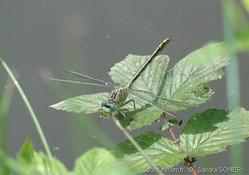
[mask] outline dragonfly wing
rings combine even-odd
[[[159,55],[154,58],[154,59],[146,68],[140,75],[136,81],[132,84],[132,88],[139,89],[151,92],[155,94],[157,94],[157,93],[159,86],[162,82],[165,77],[164,76],[166,71],[168,67],[169,57],[166,55]],[[150,56],[151,55],[140,56],[136,55],[132,55],[130,54],[122,61],[114,65],[109,73],[109,74],[114,82],[121,85],[122,86],[126,86],[136,73],[139,69],[147,60]]]
[[[224,45],[221,43],[214,43],[208,45],[189,54],[176,64],[173,68],[169,70],[167,74],[167,78],[162,86],[162,89],[160,93],[160,96],[170,97],[172,99],[178,99],[184,101],[188,103],[188,105],[180,104],[184,106],[179,106],[179,110],[185,109],[197,106],[209,100],[214,92],[208,87],[208,82],[214,80],[221,78],[223,75],[223,68],[228,64],[228,60],[224,51]]]
[[[69,112],[73,112],[80,113],[82,112],[87,113],[96,113],[101,106],[101,103],[108,98],[109,94],[110,93],[103,92],[101,93],[91,94],[87,95],[75,96],[77,97],[70,98],[60,102],[50,106],[58,110],[61,110]]]
[[[164,55],[157,56],[134,83],[130,92],[130,98],[135,100],[138,106],[142,106],[145,104],[152,104],[166,111],[177,111],[197,106],[209,100],[214,92],[208,87],[207,83],[210,81],[221,78],[223,74],[223,69],[228,63],[226,55],[224,51],[225,48],[223,43],[212,43],[189,54],[180,61],[171,69],[167,71],[168,61],[168,57]],[[149,56],[144,56],[128,55],[124,60],[114,66],[109,73],[114,81],[124,86],[128,83],[137,70],[146,60]],[[152,95],[139,92],[132,92],[133,89],[137,89],[155,94],[164,98],[156,98]]]
[[[149,92],[141,90],[134,89],[133,88],[131,93],[134,96],[130,95],[130,98],[137,98],[139,99],[135,101],[141,106],[143,106],[147,104],[150,104],[164,111],[170,111],[172,112],[177,111],[180,109],[178,108],[185,109],[189,104],[189,102],[179,99],[175,99],[168,97],[159,96]]]

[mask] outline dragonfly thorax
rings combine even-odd
[[[122,104],[126,101],[128,94],[128,88],[124,87],[122,88],[117,88],[113,90],[112,91],[110,94],[109,98],[108,98],[107,102],[115,104],[117,106],[122,106]]]

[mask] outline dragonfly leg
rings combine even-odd
[[[136,110],[135,100],[131,99],[129,100],[123,103],[125,104],[121,105],[124,106],[128,104],[129,103],[133,103],[134,110]]]
[[[126,116],[124,112],[120,110],[117,111],[122,115],[122,116],[124,120],[124,123],[127,123],[128,121]]]

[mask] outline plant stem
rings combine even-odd
[[[176,142],[177,144],[177,141],[174,131],[170,126],[168,129],[168,130],[175,144]]]
[[[194,169],[193,167],[190,167],[191,173],[193,175],[198,175],[198,174]]]
[[[37,118],[35,113],[29,101],[21,87],[16,79],[14,75],[8,66],[3,60],[0,56],[0,61],[7,72],[15,85],[23,100],[29,112],[37,130],[42,142],[46,152],[49,158],[52,159],[52,155],[47,142],[42,129]]]
[[[179,142],[178,141],[176,137],[176,134],[175,134],[173,129],[170,127],[169,123],[166,118],[165,114],[163,114],[162,118],[163,118],[165,122],[165,126],[166,125],[168,129],[167,129],[169,133],[170,134],[172,139],[174,142],[175,143]]]
[[[173,129],[170,127],[165,115],[165,112],[162,116],[163,120],[164,120],[166,125],[167,125],[168,131],[171,136],[173,141],[175,142],[173,143],[177,143],[178,141],[177,137],[176,139],[176,134],[175,134]],[[194,169],[192,163],[189,159],[187,159],[189,162],[191,166],[189,167],[191,171],[191,174],[194,175],[198,175],[198,174]]]
[[[227,95],[228,107],[230,110],[234,110],[236,108],[240,106],[240,92],[239,71],[239,65],[237,55],[232,53],[229,57],[229,63],[230,63],[227,68]],[[231,45],[229,49],[229,50],[234,51],[233,43],[235,43],[236,39],[236,34],[235,36],[236,31],[235,26],[237,25],[236,22],[236,6],[235,1],[231,0],[224,0],[220,2],[222,2],[223,12],[223,25],[224,35],[225,41]],[[231,162],[233,166],[238,166],[242,168],[243,170],[243,148],[242,144],[237,144],[231,148]],[[242,132],[238,130],[236,137],[241,137],[240,133]],[[236,121],[233,125],[237,125]]]
[[[114,122],[116,125],[124,134],[130,141],[135,147],[142,155],[150,166],[155,170],[158,170],[156,171],[159,175],[163,175],[163,174],[160,169],[156,166],[150,158],[143,150],[140,146],[126,130],[115,117],[112,117]]]
[[[69,113],[72,117],[69,118],[69,133],[71,134],[70,141],[72,153],[75,156],[79,155],[77,154],[82,151],[82,148],[79,143],[79,137],[82,137],[82,133],[83,131],[85,135],[86,134],[93,136],[97,136],[95,137],[98,138],[98,142],[104,147],[108,149],[113,149],[115,146],[113,139],[99,128],[94,120],[90,117],[82,117],[82,114]],[[69,97],[67,96],[72,96],[71,91],[70,91],[66,89],[61,86],[55,86],[54,82],[50,81],[49,79],[54,77],[53,73],[48,69],[44,69],[39,72],[40,76],[45,83],[55,92],[58,97],[63,99]],[[75,127],[76,124],[80,124],[81,127]]]
[[[6,116],[9,110],[10,105],[14,91],[14,87],[15,87],[10,78],[8,78],[5,84],[3,93],[1,102],[0,103],[0,150],[7,152],[6,147]],[[10,170],[9,168],[4,162],[0,161],[0,169],[5,175],[9,175],[10,174]]]

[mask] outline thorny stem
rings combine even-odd
[[[156,166],[150,158],[143,150],[140,146],[133,138],[120,123],[115,117],[112,117],[114,122],[116,125],[123,133],[130,141],[135,147],[142,155],[150,166],[155,170],[156,170],[156,171],[159,175],[163,175],[163,174],[160,169]]]
[[[165,114],[163,114],[162,117],[164,119],[166,126],[167,124],[169,134],[171,135],[172,139],[176,145],[177,141],[178,143],[178,138],[177,140],[176,135],[173,129],[173,128],[170,127],[167,119],[166,118]],[[194,169],[191,161],[188,159],[188,160],[190,164],[189,170],[190,170],[192,175],[198,175],[198,174]]]
[[[177,141],[174,131],[170,126],[168,129],[168,130],[175,144],[176,142],[177,144]]]
[[[176,142],[177,144],[177,139],[173,129],[170,127],[168,122],[165,116],[163,116],[163,120],[164,119],[166,126],[167,124],[168,132],[170,133],[171,137],[175,144]]]
[[[176,133],[175,135],[173,128],[170,127],[167,119],[166,118],[165,114],[163,114],[162,118],[164,119],[166,126],[167,124],[168,131],[171,136],[171,137],[175,144],[176,143],[178,142],[178,141],[176,137]]]
[[[198,173],[194,170],[193,166],[189,168],[191,170],[191,174],[194,175],[198,175]]]

